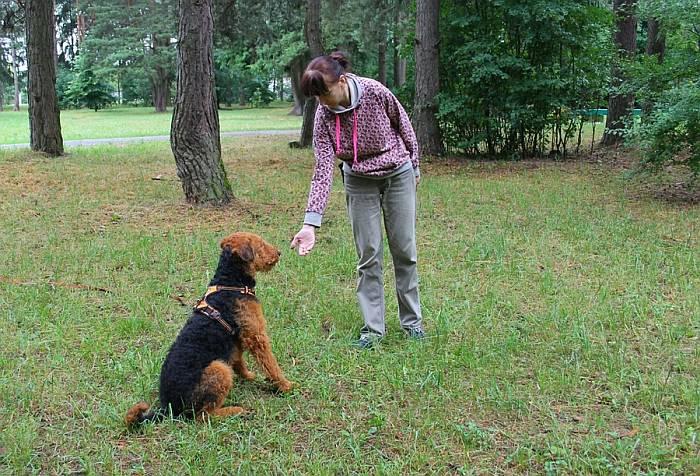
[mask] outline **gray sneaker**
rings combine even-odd
[[[369,333],[362,333],[359,338],[359,339],[353,342],[352,346],[359,349],[369,349],[373,347],[381,341],[381,336]]]
[[[426,338],[426,335],[422,327],[417,327],[413,328],[405,329],[408,338],[412,340],[416,340],[418,341],[422,340]]]

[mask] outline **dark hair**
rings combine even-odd
[[[343,52],[335,51],[327,55],[319,56],[313,59],[308,65],[301,79],[301,89],[304,95],[308,97],[323,95],[328,93],[328,88],[326,83],[333,85],[339,80],[341,75],[350,71],[350,64],[349,60]]]

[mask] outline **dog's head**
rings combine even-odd
[[[252,233],[240,232],[236,232],[220,241],[222,250],[231,252],[234,258],[241,261],[253,275],[258,271],[268,271],[279,261],[280,251],[275,247],[265,241],[259,236]]]

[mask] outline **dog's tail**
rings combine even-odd
[[[146,402],[139,402],[128,410],[125,416],[125,424],[129,427],[150,421],[155,422],[161,421],[165,415],[164,411],[160,408],[154,409],[149,411],[150,407]]]

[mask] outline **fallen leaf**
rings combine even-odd
[[[639,429],[635,427],[634,427],[629,430],[621,432],[618,435],[619,438],[630,438],[635,436],[639,433]]]

